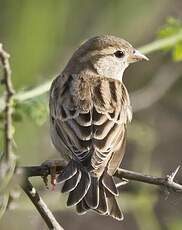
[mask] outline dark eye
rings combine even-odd
[[[123,55],[125,55],[123,51],[117,50],[119,51],[116,51],[114,54],[117,58],[121,58],[125,56]]]

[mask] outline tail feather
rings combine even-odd
[[[91,183],[89,188],[87,194],[86,193],[84,200],[85,198],[86,203],[88,206],[89,207],[92,209],[98,208],[97,207],[99,204],[99,181],[97,177],[91,177]]]
[[[105,188],[111,193],[116,196],[120,195],[119,194],[118,190],[115,184],[112,176],[111,176],[105,171],[103,175],[102,182]]]
[[[91,209],[103,215],[109,215],[118,220],[123,220],[123,215],[119,208],[115,198],[118,194],[118,191],[114,182],[113,178],[105,171],[101,177],[93,177],[90,173],[80,166],[80,164],[73,160],[71,160],[68,165],[64,168],[63,172],[58,176],[57,181],[58,183],[65,182],[62,188],[62,192],[69,192],[69,194],[67,202],[67,206],[71,206],[76,205],[76,209],[79,214],[84,214],[90,209]]]
[[[86,194],[89,188],[91,183],[91,179],[89,173],[84,170],[82,170],[82,173],[81,178],[78,184],[74,190],[70,192],[68,198],[67,202],[67,206],[72,206],[78,204],[83,198]]]
[[[69,192],[75,189],[79,182],[81,178],[81,171],[79,170],[78,169],[77,173],[68,180],[65,181],[63,187],[62,186],[62,191],[63,193],[68,192]]]
[[[107,214],[107,208],[106,197],[103,185],[101,181],[99,183],[99,204],[96,210],[94,211],[96,211],[103,215]]]
[[[108,191],[105,189],[106,198],[107,202],[107,206],[108,214],[109,215],[116,219],[121,221],[124,218],[122,213],[113,194],[112,194]]]
[[[68,180],[72,177],[77,173],[77,165],[75,161],[73,160],[71,160],[68,164],[58,176],[56,180],[57,180],[57,183],[61,183]]]
[[[86,203],[84,199],[82,199],[76,206],[77,213],[81,215],[84,214],[90,209]]]

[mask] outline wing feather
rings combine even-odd
[[[110,169],[110,173],[113,173],[118,165],[116,162],[120,162],[124,153],[123,149],[120,153],[120,149],[124,148],[125,136],[125,125],[131,118],[130,104],[128,94],[124,85],[119,81],[97,76],[85,75],[76,76],[62,75],[55,79],[51,87],[50,100],[50,117],[52,129],[51,130],[53,143],[56,143],[56,148],[61,152],[66,148],[69,153],[69,158],[75,158],[83,162],[90,157],[90,162],[88,166],[96,170],[101,167],[104,168],[107,164]],[[61,141],[57,141],[58,137]]]

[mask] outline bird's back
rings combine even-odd
[[[127,122],[131,117],[130,104],[128,94],[124,85],[119,81],[102,77],[89,75],[87,76],[64,76],[60,75],[55,81],[52,87],[50,99],[51,117],[53,125],[55,126],[53,136],[54,143],[57,135],[59,140],[61,138],[64,143],[69,149],[70,158],[74,158],[87,163],[90,168],[96,169],[103,164],[107,164],[107,162],[110,158],[109,156],[114,152],[119,150],[122,144],[122,140],[125,133],[125,126]],[[64,146],[58,144],[56,140],[56,147],[61,154]],[[90,166],[88,160],[90,160]]]

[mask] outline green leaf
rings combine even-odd
[[[171,18],[168,19],[166,25],[162,27],[160,31],[158,33],[158,37],[160,38],[164,38],[176,35],[177,34],[182,32],[182,23],[181,21],[171,17]],[[167,47],[164,49],[162,50],[167,51],[172,51],[172,57],[174,61],[182,61],[182,41],[178,42],[172,46]]]
[[[47,110],[45,105],[40,103],[36,103],[36,105],[31,109],[30,113],[30,117],[35,121],[37,125],[42,125],[46,122],[47,118]]]
[[[160,38],[164,38],[174,35],[178,33],[182,30],[182,25],[181,21],[171,17],[167,20],[166,26],[165,24],[158,33],[158,37]]]
[[[182,61],[182,42],[179,43],[178,42],[173,50],[172,54],[174,62],[175,61]]]
[[[48,111],[47,100],[46,102],[45,98],[36,98],[36,99],[28,101],[28,102],[23,103],[19,109],[27,116],[33,120],[37,125],[42,125],[47,121],[48,115]]]

